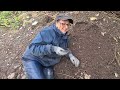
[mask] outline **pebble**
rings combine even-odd
[[[22,79],[26,79],[26,76],[24,75],[20,78]]]
[[[98,19],[95,17],[90,17],[90,19],[91,21],[96,20]]]
[[[34,25],[35,25],[39,22],[37,21],[35,21],[31,24]]]
[[[11,73],[7,78],[9,79],[13,79],[15,77],[15,73]]]
[[[115,73],[115,77],[118,77],[118,75],[119,74]]]

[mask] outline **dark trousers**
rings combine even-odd
[[[33,60],[22,60],[24,68],[25,71],[28,79],[54,79],[54,73],[53,66],[47,67],[46,67],[42,65],[37,61]]]

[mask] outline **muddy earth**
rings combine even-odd
[[[69,43],[70,48],[73,53],[80,61],[80,65],[79,67],[75,67],[67,57],[62,58],[60,63],[55,65],[55,78],[58,79],[120,79],[120,22],[119,15],[120,17],[120,12],[114,12],[108,11],[110,12],[98,11],[70,11],[66,11],[64,12],[72,16],[74,20],[74,24],[71,27],[69,32],[70,44]],[[26,79],[23,67],[21,60],[21,57],[26,47],[40,30],[40,28],[45,27],[43,26],[48,25],[53,22],[54,18],[59,12],[55,12],[49,11],[43,12],[41,16],[40,17],[40,12],[32,12],[32,11],[28,13],[32,15],[31,19],[32,18],[34,18],[39,21],[36,25],[32,25],[32,23],[27,24],[26,26],[22,27],[18,30],[15,30],[11,31],[7,29],[5,30],[1,28],[0,31],[0,54],[0,78],[3,79]]]

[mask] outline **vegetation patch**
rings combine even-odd
[[[20,13],[21,15],[21,11],[0,11],[0,27],[6,27],[11,29],[9,30],[14,29],[18,29],[20,27],[21,23],[20,19],[19,18]]]

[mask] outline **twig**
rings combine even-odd
[[[115,57],[115,58],[119,66],[120,66],[120,62],[117,57],[116,52],[117,54],[116,46],[115,48],[115,53],[114,51]]]

